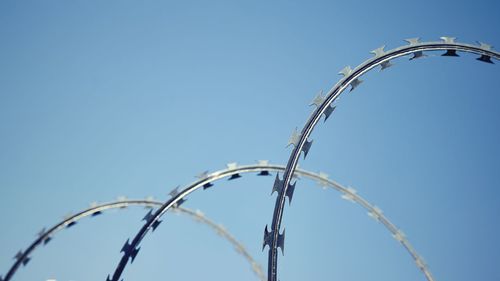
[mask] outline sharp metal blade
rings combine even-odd
[[[413,57],[412,57],[408,60],[412,60],[425,57],[426,55],[422,52],[424,51],[418,51],[413,53]]]
[[[285,229],[284,229],[282,234],[279,234],[278,237],[277,246],[281,249],[282,253],[283,256],[284,254],[284,247],[285,233]]]
[[[294,184],[289,184],[286,192],[286,197],[288,197],[289,203],[290,206],[291,204],[291,200],[292,202],[293,195],[295,188],[296,182],[292,183]]]
[[[324,113],[325,119],[324,117],[324,122],[326,122],[326,121],[329,117],[334,111],[336,108],[336,106],[333,106],[331,105],[327,107]]]
[[[447,52],[441,55],[442,56],[458,57],[460,56],[456,53],[456,50],[448,49],[450,50],[445,51]]]
[[[266,245],[269,245],[271,248],[271,238],[272,240],[271,234],[273,233],[268,231],[268,226],[266,225],[265,227],[264,234],[262,250],[263,251]]]
[[[312,145],[313,141],[312,140],[310,141],[306,141],[303,146],[302,149],[303,154],[304,158],[305,159]]]
[[[494,64],[494,62],[492,61],[490,56],[485,55],[481,55],[480,57],[475,60],[481,61],[487,63]]]
[[[157,227],[161,224],[162,221],[160,220],[155,220],[157,221],[153,222],[152,226],[152,230],[155,231]]]
[[[351,92],[360,85],[360,84],[364,81],[359,79],[359,78],[356,78],[356,79],[352,81],[350,85],[351,85],[351,87],[350,92]]]
[[[271,195],[275,192],[281,193],[281,191],[283,188],[284,182],[279,177],[279,173],[277,173],[276,176],[275,181],[273,185],[273,189],[272,190]]]
[[[228,180],[232,180],[236,179],[241,178],[241,175],[237,173],[238,174],[236,174],[231,175],[230,179],[229,177]]]

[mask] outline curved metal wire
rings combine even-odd
[[[163,202],[155,201],[151,199],[137,200],[131,200],[123,198],[113,202],[100,204],[93,203],[91,207],[66,218],[52,227],[48,231],[43,230],[39,233],[38,238],[29,245],[27,250],[16,256],[16,260],[9,270],[5,278],[0,280],[6,281],[11,280],[14,275],[21,265],[26,265],[31,258],[30,257],[33,252],[38,246],[47,244],[57,233],[76,224],[80,220],[86,217],[99,215],[106,210],[115,209],[123,209],[132,206],[142,206],[148,208],[156,208],[162,206]],[[231,243],[236,251],[240,254],[250,263],[252,270],[261,281],[267,280],[262,268],[249,253],[243,245],[222,226],[209,219],[199,210],[194,211],[183,207],[173,208],[174,211],[188,216],[195,220],[208,226],[221,236]]]
[[[371,52],[376,56],[364,62],[353,70],[349,67],[345,68],[339,73],[345,75],[328,93],[325,97],[319,96],[312,102],[318,107],[311,115],[300,133],[294,132],[290,144],[294,144],[294,148],[289,158],[282,180],[277,177],[272,190],[278,191],[272,219],[271,230],[268,232],[266,224],[264,239],[264,245],[269,245],[268,264],[268,281],[277,281],[277,261],[278,247],[283,248],[284,237],[280,232],[282,219],[286,197],[292,198],[295,183],[291,184],[292,179],[297,167],[298,162],[301,152],[306,156],[311,146],[312,142],[307,140],[323,114],[328,118],[335,108],[330,106],[350,84],[351,86],[351,91],[362,82],[358,79],[364,74],[375,67],[379,66],[383,69],[390,66],[390,60],[400,57],[410,55],[414,57],[410,59],[422,57],[424,51],[435,51],[442,50],[447,52],[443,56],[457,56],[456,51],[472,53],[480,55],[479,60],[484,62],[493,63],[490,59],[500,60],[500,53],[493,51],[489,45],[482,43],[478,46],[455,42],[455,38],[449,37],[441,37],[442,42],[419,42],[418,38],[405,40],[410,44],[386,52],[383,47],[377,49]]]
[[[129,259],[133,260],[138,252],[138,247],[140,243],[150,230],[154,230],[160,222],[159,218],[170,209],[183,203],[187,195],[196,190],[203,187],[205,189],[211,187],[214,181],[224,178],[234,179],[239,178],[241,173],[258,173],[258,175],[269,175],[270,171],[277,172],[281,172],[285,171],[285,166],[269,164],[265,161],[260,161],[259,164],[252,165],[238,166],[234,163],[229,164],[227,169],[217,171],[210,174],[206,172],[201,175],[198,180],[190,184],[180,191],[176,188],[170,193],[172,197],[159,208],[146,222],[136,235],[130,244],[128,239],[125,245],[126,250],[122,250],[124,253],[119,263],[114,272],[111,278],[108,274],[106,281],[116,281],[120,279]],[[295,175],[311,179],[317,182],[322,186],[326,187],[330,187],[343,193],[342,198],[359,204],[368,211],[368,214],[379,222],[388,229],[395,239],[401,243],[411,256],[428,281],[434,280],[430,271],[403,233],[387,218],[377,206],[371,204],[357,193],[352,187],[345,187],[334,181],[329,179],[327,175],[323,173],[318,174],[297,168]]]

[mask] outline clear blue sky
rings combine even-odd
[[[6,1],[0,2],[0,249],[0,276],[5,274],[16,252],[29,244],[41,228],[55,224],[63,215],[85,208],[92,201],[109,201],[122,194],[134,199],[151,195],[164,201],[173,186],[189,184],[200,171],[222,169],[227,162],[250,163],[263,158],[284,165],[291,150],[284,147],[294,127],[301,128],[312,110],[308,105],[319,90],[327,90],[339,80],[338,71],[347,65],[355,66],[371,56],[368,52],[384,44],[390,49],[405,43],[401,39],[421,36],[423,40],[436,40],[441,36],[457,36],[459,41],[473,43],[477,39],[500,47],[500,6],[497,1],[456,2],[442,1],[228,1]],[[455,58],[432,56],[417,61],[399,60],[388,71],[368,73],[362,86],[343,98],[335,114],[314,132],[312,150],[300,167],[325,172],[341,183],[353,186],[401,228],[430,266],[436,280],[500,280],[500,233],[499,122],[500,66],[477,62],[472,55]],[[285,257],[279,256],[280,280],[425,280],[403,248],[359,207],[343,200],[334,191],[323,191],[307,180],[299,181],[291,208],[287,206],[283,223],[286,229]],[[136,261],[125,271],[125,280],[256,280],[242,257],[236,255],[229,245],[205,227],[170,213],[154,234],[146,237]],[[133,208],[85,221],[55,238],[48,246],[38,250],[28,266],[20,270],[13,280],[104,280],[118,262],[122,244],[138,230],[146,210]],[[249,175],[235,182],[220,181],[212,190],[193,194],[185,206],[202,209],[209,217],[225,225],[265,267],[267,263],[267,251],[261,252],[263,227],[270,222],[276,196],[269,196],[274,179]]]

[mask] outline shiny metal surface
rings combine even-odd
[[[268,239],[270,247],[268,255],[268,281],[277,281],[277,265],[278,247],[282,246],[282,240],[279,233],[284,210],[285,200],[298,164],[300,154],[306,146],[309,151],[311,141],[308,138],[324,113],[327,118],[334,107],[330,107],[346,89],[351,86],[350,92],[360,85],[361,82],[360,77],[367,72],[378,66],[385,67],[392,60],[404,56],[413,55],[412,59],[423,57],[423,52],[430,51],[446,51],[445,56],[456,56],[456,52],[464,52],[476,54],[481,56],[477,60],[489,63],[493,63],[490,59],[500,60],[500,53],[493,51],[490,45],[482,43],[478,46],[469,44],[455,42],[455,38],[451,37],[441,37],[442,42],[422,42],[417,38],[407,39],[408,45],[403,46],[387,51],[383,51],[383,48],[379,48],[372,52],[376,56],[361,64],[353,70],[349,65],[340,71],[344,77],[328,91],[323,101],[310,116],[300,133],[298,139],[294,139],[294,147],[287,163],[283,178],[280,182],[283,188],[278,188],[279,192],[275,204],[270,231],[272,235]],[[419,265],[421,260],[416,260]]]
[[[140,200],[131,200],[121,197],[116,201],[102,204],[92,203],[90,207],[74,215],[67,217],[52,227],[48,230],[44,229],[38,234],[38,238],[30,244],[24,252],[19,251],[15,257],[16,261],[10,268],[3,281],[11,280],[21,265],[26,265],[29,260],[31,255],[39,246],[47,244],[57,233],[65,229],[71,225],[75,225],[78,221],[86,217],[90,217],[102,214],[102,212],[113,209],[123,209],[132,206],[138,206],[150,208],[156,208],[162,206],[163,202],[155,201],[151,198]],[[222,225],[218,224],[211,220],[198,210],[194,211],[190,209],[180,207],[172,209],[177,213],[185,215],[200,223],[207,225],[219,235],[228,241],[238,253],[242,255],[249,263],[252,270],[261,281],[266,280],[266,276],[263,272],[262,268],[249,253],[243,245],[230,233]],[[152,213],[150,211],[146,217]]]
[[[229,163],[228,168],[211,173],[205,172],[199,176],[197,180],[179,191],[177,186],[171,194],[171,199],[166,202],[149,218],[130,243],[132,249],[138,249],[139,244],[149,231],[160,218],[164,214],[179,203],[184,201],[186,196],[198,189],[203,188],[208,184],[213,185],[214,181],[225,178],[229,178],[246,173],[256,173],[259,175],[269,175],[269,172],[283,172],[286,168],[285,166],[269,164],[267,160],[261,160],[258,164],[239,166],[235,163]],[[423,273],[428,281],[434,281],[432,275],[427,266],[423,263],[421,258],[401,231],[382,213],[378,207],[370,203],[356,192],[353,188],[344,186],[334,181],[329,179],[325,173],[315,173],[300,169],[295,170],[295,175],[313,180],[322,186],[332,188],[342,193],[342,198],[357,203],[367,210],[368,214],[376,214],[378,220],[403,246],[410,255],[417,265],[422,264],[418,267]],[[108,276],[106,280],[121,280],[122,274],[132,256],[132,252],[124,252],[124,253],[112,276]],[[269,242],[271,238],[271,233],[265,230]],[[284,242],[284,234],[282,232],[280,241]],[[285,246],[281,243],[280,246]]]

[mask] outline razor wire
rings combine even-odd
[[[216,171],[212,173],[204,172],[197,176],[198,180],[192,183],[181,190],[177,187],[170,192],[171,199],[168,200],[152,214],[146,218],[146,222],[133,239],[131,243],[129,238],[122,249],[123,254],[111,278],[108,274],[106,281],[116,281],[121,280],[120,278],[130,259],[132,263],[139,251],[139,245],[150,230],[154,231],[158,227],[161,222],[159,218],[170,209],[177,207],[186,201],[184,198],[192,192],[200,188],[207,189],[213,186],[213,182],[220,179],[225,178],[232,180],[240,178],[242,173],[258,173],[259,176],[270,176],[270,171],[277,172],[283,172],[286,168],[285,166],[269,164],[267,160],[261,160],[257,164],[240,166],[236,163],[231,163],[227,164],[227,169]],[[423,273],[428,281],[435,281],[428,267],[420,256],[413,247],[403,232],[385,216],[380,208],[370,203],[365,199],[359,195],[355,189],[351,187],[346,187],[328,178],[328,175],[322,172],[316,173],[300,169],[297,169],[294,177],[301,176],[315,181],[324,187],[329,187],[341,192],[344,199],[358,204],[368,211],[368,215],[381,223],[406,250],[415,262],[420,271]]]
[[[48,230],[42,229],[38,234],[38,238],[31,243],[25,251],[19,251],[15,258],[15,262],[10,268],[4,279],[0,277],[0,281],[8,281],[12,279],[14,275],[21,265],[26,266],[31,259],[31,256],[35,249],[50,242],[57,233],[73,226],[80,220],[86,217],[94,217],[101,214],[105,211],[113,209],[124,209],[130,206],[143,206],[150,209],[162,206],[163,202],[155,201],[151,198],[135,200],[119,197],[117,201],[102,204],[92,203],[90,207],[73,215],[68,216]],[[240,242],[223,226],[214,222],[198,209],[194,211],[190,209],[182,207],[172,209],[177,213],[186,215],[196,221],[207,225],[219,235],[231,243],[235,250],[245,258],[249,263],[253,272],[262,281],[267,279],[261,267],[246,249],[244,245]],[[151,215],[151,211],[146,216]]]
[[[350,85],[350,92],[361,84],[360,76],[378,66],[383,70],[391,66],[391,60],[404,56],[413,55],[409,60],[425,57],[424,51],[446,51],[441,56],[458,57],[457,52],[473,53],[480,56],[477,60],[487,63],[493,63],[492,58],[500,61],[500,53],[492,50],[492,46],[481,42],[477,45],[468,44],[455,42],[455,37],[441,37],[441,42],[420,42],[420,38],[415,38],[404,40],[409,44],[385,52],[385,45],[372,51],[373,57],[353,69],[348,65],[338,73],[344,76],[339,82],[332,87],[324,97],[321,93],[316,96],[311,104],[316,106],[300,133],[295,128],[289,141],[288,145],[294,145],[281,180],[278,174],[273,185],[272,194],[277,190],[278,195],[276,199],[272,220],[271,229],[266,225],[264,232],[263,246],[269,245],[268,260],[268,281],[277,281],[277,264],[278,248],[284,249],[284,232],[280,234],[281,225],[286,197],[291,201],[295,187],[296,182],[291,183],[294,173],[298,173],[297,166],[301,152],[306,158],[313,141],[308,139],[317,124],[324,114],[324,122],[334,112],[336,105],[331,106]],[[416,260],[417,264],[422,263],[422,260]]]

